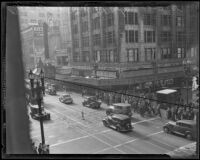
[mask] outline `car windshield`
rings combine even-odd
[[[63,95],[64,98],[70,98],[70,95]]]

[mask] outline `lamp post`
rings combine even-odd
[[[188,81],[191,71],[191,67],[190,69],[191,63],[191,61],[189,60],[184,60],[183,62],[185,77],[186,77],[186,81],[187,95],[187,106],[188,104]]]
[[[43,96],[42,91],[43,91],[43,87],[40,86],[40,83],[37,78],[36,84],[36,88],[34,88],[34,76],[32,70],[30,70],[29,74],[29,78],[30,80],[32,93],[31,100],[32,100],[31,102],[34,106],[36,101],[39,109],[39,115],[40,125],[41,133],[42,145],[44,149],[46,145],[45,144],[44,130],[43,123],[43,118],[42,109],[41,105],[42,105]],[[43,84],[44,79],[44,75],[42,70],[40,74],[41,75],[39,75],[41,79],[41,83]],[[36,98],[35,96],[36,94]]]
[[[42,69],[41,70],[40,75],[42,87],[43,95],[45,95],[45,91],[44,80],[44,73]]]

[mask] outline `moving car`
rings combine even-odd
[[[33,119],[39,120],[41,118],[44,120],[50,120],[50,113],[48,113],[44,111],[44,107],[41,107],[42,111],[40,112],[42,112],[40,116],[39,111],[39,109],[37,105],[30,105],[30,112],[31,110],[30,114]]]
[[[180,120],[175,122],[171,121],[170,121],[163,126],[163,128],[164,132],[169,133],[175,133],[185,136],[187,139],[192,140],[197,138],[197,129],[196,122],[192,120]]]
[[[91,108],[97,109],[100,108],[101,104],[101,101],[99,100],[94,96],[88,96],[88,98],[87,96],[83,102],[82,101],[83,106],[85,106]]]
[[[56,88],[54,84],[52,84],[46,89],[46,93],[50,95],[56,95],[57,93],[56,92]]]
[[[127,103],[116,103],[114,104],[113,104],[110,106],[109,107],[106,111],[107,116],[108,115],[112,113],[118,114],[122,114],[126,115],[130,117],[132,116],[131,105]]]
[[[112,114],[108,115],[106,118],[105,117],[102,121],[104,125],[104,126],[112,128],[120,132],[123,131],[131,131],[133,128],[131,124],[131,118],[128,116],[121,114]]]
[[[72,104],[73,103],[73,99],[71,98],[70,94],[65,94],[59,97],[59,101],[66,104]]]

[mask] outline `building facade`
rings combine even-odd
[[[192,44],[190,40],[192,38],[188,25],[191,26],[189,14],[188,13],[191,6],[181,6],[173,5],[166,7],[95,7],[70,7],[72,42],[72,65],[74,69],[74,75],[81,76],[91,76],[96,74],[98,78],[94,84],[101,86],[106,86],[110,85],[117,86],[129,86],[140,83],[151,83],[164,85],[169,82],[173,82],[184,76],[182,63],[185,58],[188,58],[192,51],[198,57],[198,49],[192,49]]]

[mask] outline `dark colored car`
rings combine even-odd
[[[163,128],[164,132],[169,133],[175,133],[185,136],[187,139],[192,140],[197,138],[197,133],[196,135],[197,129],[196,122],[192,120],[180,120],[176,122],[174,122],[170,121],[163,126]]]
[[[41,116],[39,113],[39,109],[37,105],[30,105],[30,112],[31,110],[30,114],[32,118],[38,120],[42,117],[43,120],[50,120],[50,113],[48,113],[44,111],[44,107],[42,107],[42,112]]]
[[[106,118],[105,117],[102,121],[104,125],[104,126],[112,128],[120,132],[125,131],[123,132],[127,131],[131,131],[133,128],[133,126],[131,124],[131,118],[128,116],[121,114],[112,114],[108,115]]]
[[[100,108],[102,102],[99,100],[94,96],[88,96],[88,98],[87,96],[83,102],[82,101],[83,106],[96,109]]]
[[[108,115],[112,113],[117,114],[122,114],[126,115],[130,117],[132,116],[131,105],[127,103],[115,103],[110,106],[109,107],[106,111],[107,116]]]
[[[59,101],[66,104],[72,104],[73,103],[73,99],[71,98],[70,94],[65,94],[59,97]]]
[[[57,93],[56,94],[56,89],[55,85],[51,84],[53,85],[51,85],[46,89],[46,93],[50,95],[56,95]]]

